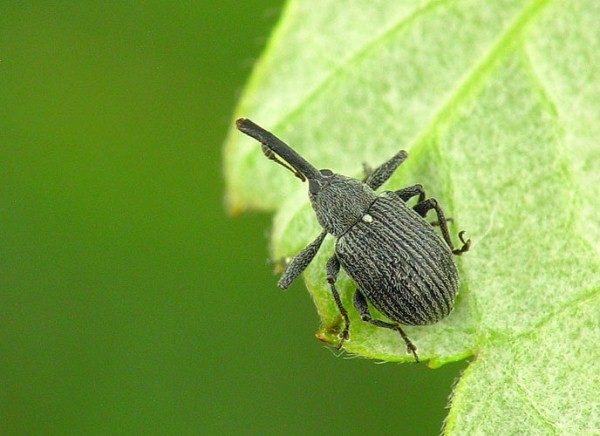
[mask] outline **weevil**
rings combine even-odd
[[[279,288],[286,289],[300,275],[314,258],[327,234],[331,234],[335,239],[334,253],[326,264],[327,280],[336,304],[344,323],[338,348],[349,338],[350,320],[336,287],[336,280],[341,266],[357,286],[353,301],[362,320],[376,326],[397,331],[405,342],[407,350],[419,362],[417,349],[400,325],[421,326],[435,323],[449,315],[453,307],[459,284],[459,276],[451,255],[461,255],[469,250],[471,239],[464,240],[464,230],[457,234],[463,246],[455,249],[450,236],[444,211],[434,198],[427,198],[422,186],[418,184],[393,191],[376,192],[408,157],[403,149],[380,166],[368,173],[363,181],[335,173],[329,169],[318,170],[283,141],[248,119],[240,118],[236,123],[238,130],[260,142],[265,156],[288,169],[303,181],[308,180],[308,195],[318,221],[323,229],[319,236],[288,263],[278,282]],[[372,316],[369,303],[389,320],[380,320]],[[438,220],[430,223],[425,218],[430,209],[435,211]],[[406,203],[412,198],[418,196],[417,201],[411,208]],[[441,237],[435,232],[434,226],[439,226]]]

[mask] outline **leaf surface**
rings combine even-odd
[[[351,2],[290,2],[264,56],[259,63],[237,112],[272,130],[318,167],[360,177],[363,162],[378,166],[401,148],[408,150],[409,158],[383,188],[394,189],[420,182],[456,221],[452,233],[464,228],[473,241],[472,250],[458,260],[462,283],[453,314],[433,326],[405,328],[431,367],[472,355],[477,356],[455,389],[446,428],[449,433],[525,432],[534,434],[600,432],[600,350],[600,215],[600,25],[600,4],[592,0],[458,1],[378,1],[357,7]],[[256,143],[232,130],[225,149],[229,207],[235,211],[255,208],[276,211],[272,239],[273,258],[293,256],[319,234],[320,230],[307,199],[306,186],[280,167],[265,159]],[[334,250],[330,237],[303,276],[323,322],[317,337],[334,345],[342,323],[325,280],[325,263]],[[351,308],[351,338],[345,347],[348,352],[385,361],[411,361],[398,335],[363,323]],[[353,282],[343,272],[338,283],[345,306],[352,308]]]

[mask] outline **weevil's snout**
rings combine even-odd
[[[239,118],[236,122],[236,128],[243,133],[255,139],[261,143],[263,154],[270,159],[294,173],[297,177],[303,181],[307,180],[318,180],[323,177],[319,171],[289,146],[270,132],[264,129],[248,119],[244,118]]]

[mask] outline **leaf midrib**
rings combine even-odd
[[[456,111],[482,84],[495,67],[514,46],[527,25],[549,4],[551,0],[532,0],[523,8],[522,12],[515,17],[513,21],[497,39],[485,55],[478,60],[454,89],[446,100],[433,115],[428,123],[415,138],[409,148],[413,156],[413,161],[419,161],[419,155],[425,152],[425,146],[432,143],[438,148],[436,152],[441,155],[438,141],[428,141],[441,126],[448,122]],[[482,325],[483,316],[480,311],[477,299],[471,293],[469,282],[463,281],[464,293],[471,295],[471,307],[474,319],[478,326]],[[454,182],[451,175],[451,171],[446,171],[447,177],[448,196],[446,203],[449,210],[455,210]]]

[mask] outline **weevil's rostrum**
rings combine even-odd
[[[402,150],[378,168],[370,172],[364,181],[337,174],[328,169],[318,170],[281,140],[248,119],[238,119],[236,124],[239,130],[261,142],[264,155],[290,170],[302,180],[308,180],[310,201],[323,231],[313,242],[291,260],[277,285],[284,289],[307,267],[318,251],[326,235],[331,234],[336,238],[335,251],[327,263],[327,278],[333,297],[344,320],[344,327],[340,335],[339,348],[349,337],[350,324],[347,310],[342,304],[335,282],[341,266],[357,285],[354,297],[354,305],[363,321],[398,332],[418,362],[416,348],[399,325],[423,325],[432,324],[444,318],[451,312],[459,285],[458,273],[452,257],[468,251],[471,240],[463,240],[464,232],[458,233],[462,246],[455,250],[449,234],[446,217],[435,199],[426,197],[422,185],[415,185],[394,191],[375,192],[394,172],[408,155]],[[369,302],[391,321],[375,319],[370,314]],[[431,223],[424,218],[433,208],[438,219]],[[407,201],[418,195],[417,203],[412,207],[407,206]],[[436,232],[434,226],[439,226],[441,237]]]

